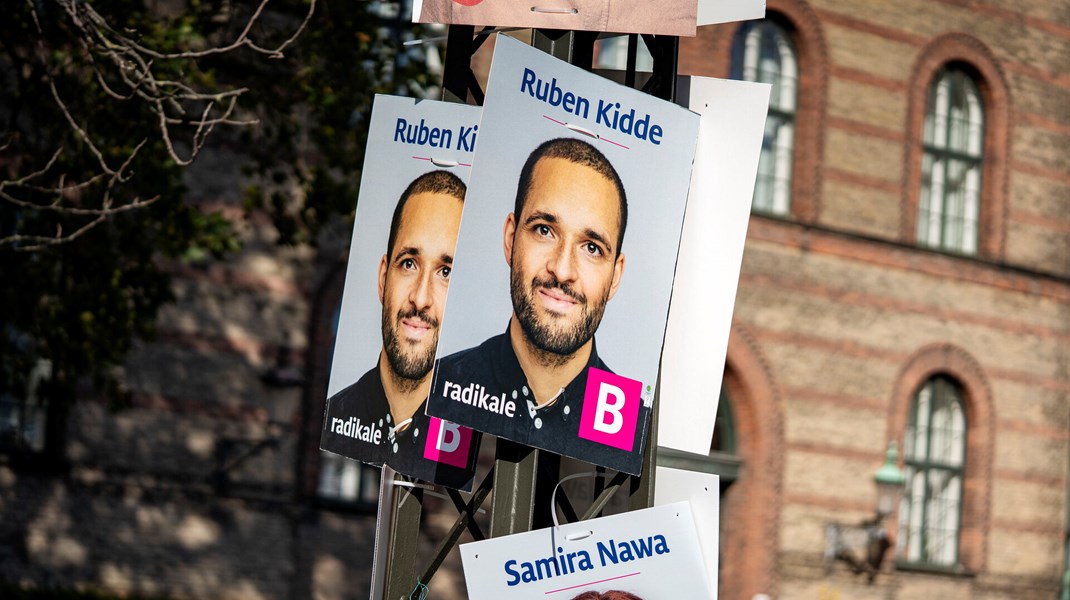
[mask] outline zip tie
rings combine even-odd
[[[424,490],[425,494],[448,501],[453,501],[448,495],[437,492],[435,486],[425,483],[421,483],[398,480],[392,480],[391,484],[399,487],[418,488]],[[486,510],[482,508],[477,508],[476,511],[479,514],[486,514]]]
[[[409,600],[426,600],[429,594],[429,587],[417,579],[416,585],[408,597]]]
[[[397,480],[393,480],[392,485],[403,487],[418,488],[430,491],[434,491],[434,486],[429,484]]]
[[[550,507],[554,528],[560,527],[554,504],[557,493],[561,485],[567,481],[584,477],[601,478],[605,478],[609,475],[605,473],[600,473],[593,471],[572,474],[561,479],[554,487],[550,500]],[[587,530],[565,535],[565,539],[569,541],[573,541],[585,538],[593,534],[593,531]]]
[[[544,8],[533,6],[529,9],[533,12],[555,14],[570,14],[574,15],[579,13],[578,9],[574,8]]]

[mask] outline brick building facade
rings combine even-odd
[[[762,66],[772,56],[777,76],[794,83],[798,94],[776,106],[777,129],[769,132],[768,198],[750,222],[722,397],[728,406],[715,451],[725,470],[720,596],[726,600],[864,598],[1053,598],[1064,572],[1070,445],[1070,3],[1029,0],[1012,5],[975,0],[840,3],[827,0],[768,0],[769,29],[736,23],[710,27],[681,43],[680,71],[696,75],[765,77]],[[0,459],[0,579],[39,585],[89,586],[117,593],[182,598],[361,598],[367,595],[374,530],[374,478],[349,466],[347,484],[327,483],[324,458],[316,450],[348,232],[329,232],[319,250],[276,248],[267,222],[235,212],[247,244],[242,254],[224,263],[181,267],[175,286],[178,302],[161,314],[159,339],[141,345],[125,367],[135,406],[114,413],[90,396],[77,403],[69,422],[65,467],[46,471],[8,457]],[[827,523],[856,523],[872,516],[877,502],[872,477],[893,440],[900,446],[900,465],[933,484],[920,487],[919,502],[896,511],[885,524],[898,540],[946,533],[953,546],[894,546],[874,583],[823,557]],[[192,202],[234,207],[241,185],[235,148],[222,146],[188,172]],[[981,126],[963,149],[932,142],[935,89],[948,73],[953,99],[980,115]],[[950,453],[940,460],[917,446],[920,414],[940,414],[927,390],[951,389]],[[939,161],[978,174],[961,198],[949,192],[954,177],[934,178]],[[437,597],[464,597],[455,564],[431,586]],[[959,515],[936,524],[927,511],[915,523],[901,511],[941,503]],[[937,237],[919,219],[939,222]],[[757,59],[748,64],[748,39]]]
[[[743,466],[724,496],[721,598],[746,600],[761,592],[777,598],[1050,598],[1057,595],[1065,558],[1070,342],[1070,91],[1070,5],[1064,2],[1015,4],[970,1],[838,3],[825,1],[769,0],[766,14],[774,28],[755,34],[755,25],[733,24],[708,28],[681,44],[681,72],[721,77],[745,75],[749,44],[769,44],[770,31],[782,38],[776,51],[758,53],[781,71],[749,78],[795,85],[798,99],[779,111],[794,128],[788,168],[770,171],[788,192],[787,208],[757,209],[750,223],[727,365],[726,394],[734,422],[735,453]],[[954,545],[939,551],[935,527],[908,521],[905,505],[885,523],[903,546],[893,547],[875,584],[822,557],[826,523],[859,523],[875,514],[874,474],[890,441],[899,443],[901,465],[925,452],[907,439],[918,434],[918,401],[927,402],[926,382],[951,381],[964,417],[954,429],[965,439],[938,473],[920,460],[912,473],[928,472],[929,486],[918,486],[920,503],[934,516],[938,474],[955,473],[958,517],[943,522]],[[940,153],[950,147],[931,135],[943,115],[954,128],[955,111],[941,115],[939,82],[948,73],[963,73],[970,143],[951,159]],[[976,232],[973,241],[932,233],[919,222],[944,192],[943,234],[957,218]],[[938,176],[941,159],[968,165],[981,181]],[[956,205],[955,184],[965,188],[965,210]],[[925,545],[909,546],[919,532],[928,534]]]

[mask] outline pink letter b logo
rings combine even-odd
[[[584,400],[579,429],[579,437],[630,452],[633,448],[642,390],[641,382],[592,367],[589,368]]]
[[[424,458],[430,460],[461,468],[466,468],[473,430],[431,416],[429,429],[425,445]]]

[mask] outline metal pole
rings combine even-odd
[[[418,542],[422,510],[423,490],[418,488],[395,487],[394,495],[397,500],[394,506],[393,517],[393,529],[387,555],[387,572],[383,598],[390,600],[400,600],[408,597],[416,582],[416,563],[418,551]]]

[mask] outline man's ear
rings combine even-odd
[[[516,230],[515,214],[511,212],[505,221],[503,235],[503,248],[507,265],[511,267],[511,261],[514,238]]]
[[[384,254],[380,262],[378,274],[378,293],[380,304],[384,303],[385,282],[388,265],[387,261],[388,257]]]
[[[625,267],[625,255],[620,253],[615,262],[613,268],[613,273],[611,285],[608,297],[608,299],[612,299],[619,287]]]

